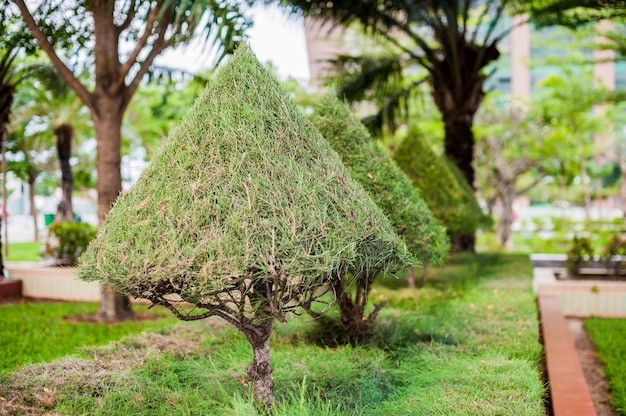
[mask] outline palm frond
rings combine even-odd
[[[540,28],[555,25],[567,27],[572,29],[588,23],[597,22],[606,19],[622,19],[626,17],[626,1],[622,0],[546,0],[541,2],[527,1],[523,10],[530,14],[535,25]]]
[[[398,90],[394,93],[386,96],[379,102],[378,111],[374,114],[363,118],[362,122],[375,137],[380,137],[385,129],[394,132],[398,127],[400,122],[408,120],[410,116],[410,112],[409,103],[411,98],[415,96],[421,85],[428,81],[428,77],[424,77],[411,83],[407,86]]]
[[[336,71],[336,76],[330,79],[331,83],[336,85],[338,95],[344,97],[349,101],[359,101],[376,96],[384,95],[388,92],[392,85],[402,82],[403,78],[403,69],[406,62],[402,57],[390,55],[382,56],[361,56],[339,55],[337,58],[329,61],[334,67]]]

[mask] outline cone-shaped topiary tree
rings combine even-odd
[[[449,162],[439,157],[428,144],[424,142],[416,131],[410,131],[396,151],[393,156],[398,165],[412,180],[434,215],[446,228],[450,236],[455,236],[474,233],[485,221],[485,217],[470,187],[464,180],[462,175],[455,175]]]
[[[328,281],[338,276],[346,278],[371,271],[399,269],[413,260],[401,238],[394,233],[386,217],[350,175],[323,137],[299,111],[277,81],[257,60],[248,47],[241,47],[230,62],[223,67],[191,109],[135,185],[118,198],[97,236],[81,259],[80,277],[87,280],[98,280],[126,294],[166,306],[180,319],[193,320],[217,315],[241,330],[253,348],[253,361],[247,370],[256,400],[269,407],[272,402],[272,390],[269,340],[274,318],[284,322],[287,313],[316,297]]]
[[[438,223],[410,180],[396,164],[388,153],[373,140],[366,128],[351,112],[347,104],[340,101],[335,94],[326,94],[316,104],[311,119],[315,127],[321,132],[349,169],[353,178],[359,182],[388,217],[396,232],[404,237],[408,248],[423,265],[430,263],[441,263],[447,254],[449,246],[445,228]],[[341,323],[347,330],[352,341],[368,332],[363,329],[371,325],[378,311],[384,304],[376,305],[373,312],[364,320],[364,311],[372,281],[375,276],[368,275],[359,277],[353,290],[341,286],[341,281],[336,283],[341,315]]]

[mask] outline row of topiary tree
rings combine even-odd
[[[304,116],[271,73],[265,70],[248,47],[240,47],[231,61],[218,72],[134,186],[119,197],[81,260],[80,278],[98,281],[124,294],[165,306],[182,320],[198,320],[213,316],[221,317],[242,332],[253,348],[253,361],[247,370],[256,400],[265,408],[273,404],[270,357],[270,338],[274,320],[285,322],[288,314],[302,308],[325,326],[330,318],[323,314],[329,303],[338,303],[341,319],[334,324],[345,342],[360,343],[370,332],[383,303],[366,315],[368,297],[375,277],[418,264],[441,263],[450,248],[445,228],[433,215],[414,184],[420,181],[418,170],[411,181],[385,151],[381,149],[343,103],[330,94],[320,100],[311,119]],[[462,203],[450,199],[448,211]],[[436,155],[427,154],[440,170]]]

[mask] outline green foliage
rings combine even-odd
[[[55,222],[48,227],[48,239],[46,243],[46,253],[53,256],[56,260],[56,264],[60,266],[75,266],[80,256],[87,248],[91,240],[95,238],[96,234],[96,227],[87,223],[65,222]]]
[[[406,137],[393,156],[398,165],[413,182],[433,214],[446,228],[450,235],[459,235],[472,233],[486,221],[485,217],[469,186],[461,174],[452,163],[437,156],[429,146],[419,136],[418,132],[412,131]]]
[[[479,204],[473,189],[467,181],[463,173],[453,161],[447,157],[444,157],[443,160],[449,170],[453,175],[456,180],[456,183],[460,186],[463,197],[462,200],[466,205],[467,213],[465,213],[467,222],[472,225],[467,225],[468,229],[472,229],[488,228],[493,225],[493,219],[489,216],[483,213],[482,209]]]
[[[449,243],[444,229],[433,216],[428,207],[405,173],[398,167],[394,161],[372,138],[365,127],[355,117],[350,111],[347,105],[339,101],[335,95],[328,94],[318,100],[311,120],[315,126],[329,142],[331,146],[340,156],[354,178],[359,182],[388,217],[396,232],[404,237],[410,251],[421,261],[436,264],[441,263],[446,256],[449,249]]]
[[[147,330],[155,330],[177,322],[163,311],[155,311],[153,316],[170,319],[148,320],[141,322],[127,322],[114,325],[100,324],[84,320],[73,322],[69,318],[79,319],[94,315],[97,311],[98,305],[94,303],[30,302],[0,305],[0,333],[0,348],[3,352],[0,362],[0,372],[16,369],[27,364],[49,361],[57,358],[79,353],[82,347],[105,344],[131,334],[137,334]],[[135,306],[137,314],[146,313],[146,306]]]
[[[614,275],[623,274],[626,267],[626,236],[622,233],[615,233],[608,241],[604,248],[601,258],[607,265]]]
[[[542,1],[524,2],[519,2],[524,6],[518,10],[530,14],[534,23],[539,27],[559,25],[573,29],[577,29],[583,26],[593,24],[599,21],[606,20],[613,20],[617,22],[623,22],[626,17],[625,5],[623,1],[618,1],[606,2],[598,0],[572,0],[568,1],[556,0],[540,0]]]
[[[128,151],[141,146],[146,150],[146,159],[150,160],[156,150],[170,131],[180,120],[185,112],[193,103],[196,97],[200,95],[204,89],[206,79],[195,78],[187,82],[160,84],[148,84],[136,93],[125,114],[123,133],[126,147],[122,149],[123,153],[128,153]]]
[[[626,333],[626,320],[622,319],[592,318],[585,320],[584,326],[593,342],[600,360],[604,366],[604,373],[608,380],[609,388],[611,393],[610,401],[614,410],[619,414],[623,415],[626,414],[626,376],[626,362],[624,358],[626,355],[626,341],[623,335]]]
[[[567,253],[566,268],[569,274],[573,276],[579,274],[581,267],[590,263],[594,257],[594,251],[591,239],[587,237],[581,237],[575,236],[572,240],[571,245]]]
[[[595,106],[605,103],[609,100],[608,91],[605,86],[594,81],[591,69],[577,72],[572,70],[563,71],[559,74],[546,77],[540,84],[540,88],[533,101],[534,110],[544,124],[543,139],[547,146],[554,146],[553,156],[543,162],[543,170],[547,175],[555,177],[558,185],[570,185],[577,176],[581,178],[580,188],[589,195],[591,179],[588,175],[599,169],[588,169],[594,164],[593,159],[601,149],[593,138],[607,134],[607,120],[612,112],[607,108],[602,115],[593,111]]]
[[[273,316],[283,319],[283,314],[294,308],[292,301],[305,298],[327,283],[329,276],[348,276],[369,270],[397,270],[412,261],[401,238],[394,233],[388,220],[367,194],[350,176],[337,155],[294,104],[275,78],[263,68],[249,49],[242,47],[220,71],[191,109],[132,189],[119,197],[94,241],[81,260],[81,277],[111,285],[123,293],[167,304],[166,296],[175,294],[214,313],[217,308],[223,314],[257,320]],[[235,311],[224,303],[222,296],[237,300],[242,308]],[[260,286],[273,288],[258,296]]]
[[[375,298],[386,297],[390,303],[381,315],[381,324],[376,333],[376,348],[344,346],[332,348],[308,344],[302,340],[303,330],[311,328],[310,318],[302,316],[279,325],[272,340],[274,371],[273,376],[278,402],[268,414],[273,416],[402,415],[543,415],[544,389],[538,367],[542,347],[537,340],[538,326],[536,305],[531,287],[532,265],[526,255],[482,255],[455,256],[447,266],[433,268],[429,286],[420,289],[394,288],[395,279],[378,280],[373,292]],[[245,373],[235,370],[243,366],[249,347],[243,335],[214,321],[168,327],[156,333],[145,332],[102,347],[84,349],[81,357],[72,357],[46,364],[25,367],[0,377],[0,395],[14,406],[28,406],[31,413],[110,415],[114,414],[153,415],[189,414],[258,416]],[[53,339],[56,326],[49,323],[48,336]],[[48,341],[42,328],[42,347]],[[40,311],[33,311],[33,319],[38,318]]]

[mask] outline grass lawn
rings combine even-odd
[[[36,242],[21,242],[19,243],[9,243],[9,256],[4,260],[18,262],[22,261],[27,262],[38,262],[41,258],[40,251],[43,245],[42,243]]]
[[[140,333],[146,330],[156,330],[175,323],[176,319],[162,311],[157,312],[169,319],[139,322],[128,322],[114,325],[68,322],[64,318],[71,316],[95,314],[99,306],[94,303],[44,302],[21,302],[0,306],[0,353],[0,372],[15,369],[26,364],[42,362],[77,353],[85,346],[100,345],[119,339],[127,335]],[[135,307],[140,311],[145,311],[146,307]]]
[[[388,277],[380,279],[372,294],[372,301],[388,300],[388,305],[382,310],[376,332],[370,344],[354,347],[314,343],[323,331],[307,316],[293,316],[288,323],[278,324],[272,338],[273,381],[278,402],[270,414],[279,415],[543,415],[545,390],[537,367],[543,351],[538,341],[537,311],[531,287],[532,266],[527,256],[507,255],[458,256],[447,267],[433,268],[427,287],[419,289],[407,289],[404,281]],[[30,414],[101,415],[121,414],[146,415],[197,414],[218,415],[257,415],[245,369],[252,359],[250,346],[241,334],[220,320],[204,321],[165,326],[156,331],[126,337],[121,341],[104,346],[84,348],[81,354],[48,363],[27,366],[0,376],[0,408],[11,399],[16,411]],[[11,343],[20,338],[19,334],[13,334]]]
[[[608,380],[611,397],[611,403],[614,409],[621,415],[626,415],[626,362],[623,357],[626,357],[626,319],[590,318],[585,321],[585,327],[595,346],[601,362],[605,367],[605,374]]]

